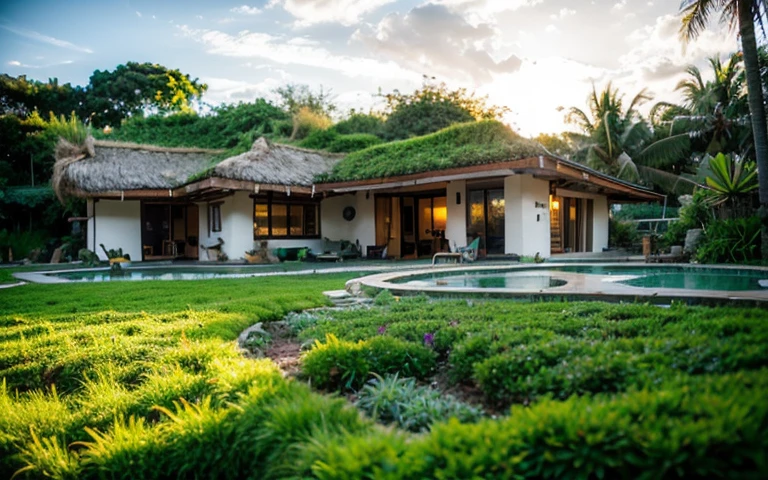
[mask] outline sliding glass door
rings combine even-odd
[[[503,189],[485,189],[483,190],[471,190],[468,194],[468,223],[467,227],[468,243],[480,236],[480,250],[485,249],[487,254],[505,254],[505,202]]]

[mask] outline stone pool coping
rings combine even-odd
[[[259,272],[260,269],[274,266],[274,264],[255,265],[227,264],[185,265],[143,265],[135,262],[128,270],[199,270],[203,272],[207,269],[237,268],[246,269],[253,269],[253,272],[235,273],[228,277],[215,277],[195,280],[213,280],[233,278],[243,278],[290,275],[305,275],[331,273],[384,271],[390,272],[411,270],[416,268],[412,265],[363,265],[315,268],[308,265],[306,269],[282,271]],[[52,284],[79,283],[102,283],[62,278],[57,275],[71,273],[94,272],[109,272],[110,267],[94,267],[90,268],[65,269],[23,272],[14,272],[12,276],[22,281],[11,286],[18,286],[27,283]],[[167,281],[160,279],[137,280],[138,281]],[[187,280],[175,280],[179,281],[189,281]]]
[[[358,293],[365,287],[377,290],[388,290],[395,295],[412,295],[422,293],[440,296],[469,296],[570,301],[595,300],[622,302],[647,302],[657,304],[670,304],[674,302],[698,304],[749,303],[763,307],[768,306],[768,289],[737,291],[637,287],[618,283],[605,279],[605,275],[568,272],[558,272],[552,277],[567,280],[566,285],[535,290],[525,290],[502,288],[424,286],[390,283],[394,280],[435,273],[470,272],[477,273],[524,270],[533,271],[564,267],[573,267],[575,263],[520,264],[504,266],[496,265],[449,267],[442,266],[395,272],[386,272],[349,280],[345,288],[352,293]],[[641,264],[636,268],[658,268],[681,267],[691,269],[713,269],[752,270],[764,272],[768,280],[768,268],[752,266],[679,264]],[[628,268],[628,263],[599,263],[600,267]],[[582,265],[591,265],[586,262]]]

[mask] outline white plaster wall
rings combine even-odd
[[[550,222],[549,213],[549,181],[537,179],[525,174],[521,179],[522,207],[522,255],[533,256],[538,252],[541,257],[548,258],[551,254]],[[542,208],[536,208],[537,203],[544,206]]]
[[[253,201],[249,196],[249,192],[239,191],[227,198],[221,207],[222,229],[220,237],[225,241],[222,250],[231,259],[239,259],[244,258],[245,251],[253,249]],[[216,237],[212,232],[212,237]]]
[[[107,250],[122,248],[124,253],[130,255],[132,261],[141,261],[142,257],[141,232],[141,203],[136,201],[101,200],[94,203],[94,217],[93,222],[89,222],[89,226],[93,223],[93,228],[89,228],[89,231],[95,231],[95,251],[101,260],[108,260],[99,244],[104,244]]]
[[[370,193],[366,199],[366,192],[357,192],[355,196],[356,198],[356,207],[357,213],[352,226],[352,235],[348,240],[359,242],[363,255],[365,255],[367,246],[371,245],[375,245],[375,201],[374,194]]]
[[[523,214],[522,189],[522,176],[518,175],[509,176],[504,179],[505,217],[505,253],[510,254],[512,253],[521,255],[525,255],[523,241]]]
[[[325,199],[321,203],[321,235],[335,241],[341,240],[358,241],[363,255],[365,255],[367,245],[375,245],[375,196],[371,193],[366,199],[366,192],[356,192],[358,193],[330,197]],[[345,220],[342,215],[344,208],[349,207],[355,208],[356,214],[352,221]]]
[[[603,249],[608,247],[609,231],[609,205],[606,197],[602,196],[594,197],[593,212],[593,252],[601,252]]]
[[[454,245],[461,247],[466,246],[467,234],[467,209],[466,180],[449,182],[447,186],[447,223],[445,237],[450,242],[450,246],[453,250]],[[456,204],[456,193],[460,193],[461,197],[461,204]]]
[[[88,219],[86,225],[86,248],[87,248],[93,251],[96,251],[97,246],[95,242],[94,231],[95,220],[94,213],[94,200],[90,198],[87,201],[87,206],[86,215]]]
[[[551,244],[548,205],[549,197],[549,182],[542,180],[536,179],[529,175],[514,175],[505,178],[504,183],[505,207],[505,253],[532,256],[538,253],[543,257],[549,257],[551,253]],[[543,204],[545,208],[536,208],[536,202]]]
[[[356,203],[356,195],[352,194],[346,194],[344,195],[334,196],[323,199],[321,203],[321,236],[329,238],[331,240],[352,240],[353,224],[359,221],[360,213],[357,208]],[[356,210],[356,217],[350,222],[345,220],[342,215],[343,210],[347,207],[354,207]]]

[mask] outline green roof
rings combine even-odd
[[[331,172],[317,177],[318,183],[342,182],[383,178],[478,165],[516,160],[545,154],[543,147],[536,142],[522,137],[500,122],[494,121],[483,121],[455,125],[425,136],[375,146],[349,154],[333,167]]]

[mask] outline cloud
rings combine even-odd
[[[217,77],[209,77],[200,79],[209,86],[205,96],[207,102],[215,104],[222,103],[236,103],[242,101],[251,101],[257,98],[263,98],[275,100],[274,90],[285,83],[286,78],[282,75],[281,78],[275,78],[269,77],[260,82],[256,83]]]
[[[79,46],[67,41],[59,39],[39,33],[38,32],[16,27],[2,26],[2,28],[18,35],[44,43],[71,50],[90,54],[95,52],[90,49],[85,47]]]
[[[386,16],[374,27],[359,30],[353,35],[353,39],[361,42],[380,55],[414,71],[431,75],[435,74],[483,83],[491,81],[494,73],[512,72],[518,69],[523,61],[515,55],[508,55],[497,61],[488,51],[492,51],[497,32],[491,25],[483,23],[473,26],[460,14],[452,11],[444,5],[427,4],[414,8],[406,14],[393,13]]]
[[[392,3],[397,0],[367,0],[363,1],[357,0],[272,0],[267,4],[267,8],[273,8],[279,6],[295,17],[297,26],[306,26],[321,23],[338,23],[349,26],[359,22],[363,16],[387,4]]]
[[[24,68],[33,69],[47,68],[57,66],[70,64],[75,63],[71,60],[67,60],[59,62],[48,64],[39,65],[27,64],[21,62],[17,60],[10,60],[7,64],[14,67],[20,67]]]
[[[558,13],[550,15],[551,20],[559,20],[576,14],[576,10],[566,8],[562,8]]]
[[[240,5],[242,6],[235,7],[230,9],[230,12],[238,14],[249,15],[256,15],[261,14],[262,10],[256,7],[252,7],[247,5]]]
[[[142,16],[141,12],[137,11],[135,13],[140,19]]]
[[[493,21],[499,13],[507,11],[513,11],[525,7],[532,7],[542,3],[545,0],[433,0],[433,4],[443,5],[447,7],[452,11],[462,14],[473,23]]]
[[[297,65],[334,70],[348,77],[370,77],[378,79],[393,79],[413,81],[421,76],[404,69],[392,62],[381,62],[367,58],[333,54],[326,49],[315,46],[313,42],[300,38],[287,39],[259,32],[242,31],[234,35],[215,30],[201,29],[193,29],[185,25],[177,27],[183,35],[203,44],[208,53],[227,57],[248,58],[260,58],[284,65]]]

